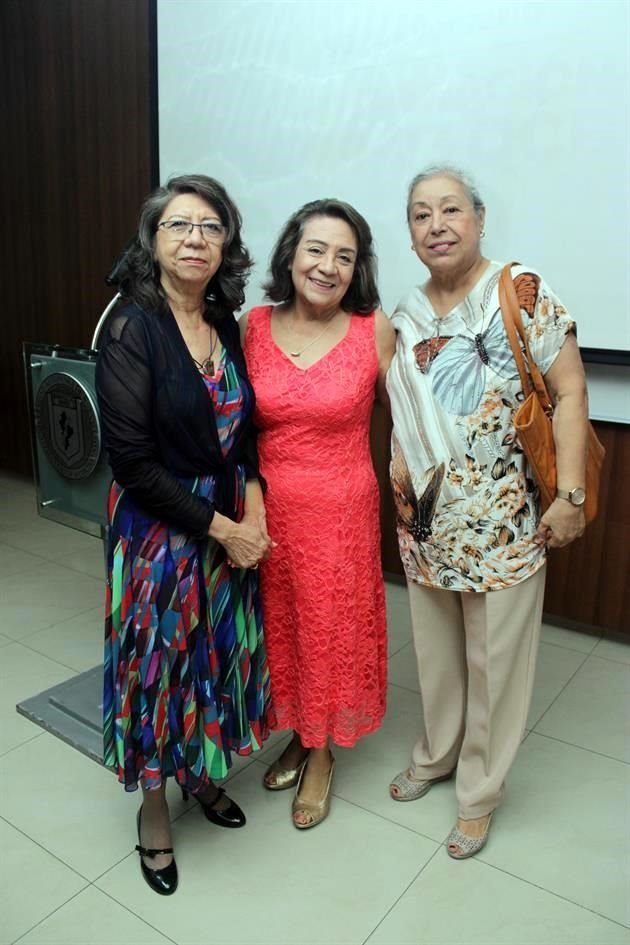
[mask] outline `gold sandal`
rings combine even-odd
[[[263,786],[270,791],[278,791],[285,790],[294,786],[298,783],[299,779],[308,759],[308,750],[296,768],[286,768],[281,764],[280,759],[276,759],[268,768],[263,777]]]
[[[335,760],[331,753],[330,760],[331,761],[326,789],[324,795],[320,801],[314,802],[309,802],[301,800],[299,796],[299,792],[306,767],[305,763],[299,777],[295,796],[292,806],[292,821],[294,826],[300,830],[312,828],[322,822],[328,815],[330,808],[331,789],[335,766]],[[311,819],[305,823],[297,822],[295,818],[298,813],[306,814]]]

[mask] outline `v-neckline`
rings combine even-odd
[[[354,322],[355,316],[351,313],[349,324],[343,336],[326,352],[317,360],[305,368],[301,368],[280,346],[273,337],[272,327],[273,307],[270,306],[268,327],[270,340],[272,345],[290,365],[301,373],[305,374],[315,368],[344,343],[351,333]]]
[[[461,308],[467,309],[467,303],[477,294],[480,289],[484,291],[488,280],[491,278],[495,271],[494,267],[498,266],[500,271],[500,265],[493,260],[488,260],[488,263],[474,284],[466,295],[444,315],[438,315],[424,285],[418,286],[425,300],[434,321],[439,325],[446,323],[456,316]],[[462,321],[466,324],[465,318],[461,315]]]

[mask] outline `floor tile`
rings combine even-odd
[[[133,945],[167,945],[171,941],[126,909],[94,887],[89,887],[77,895],[21,939],[19,945],[113,945],[117,943],[129,943]]]
[[[18,643],[13,643],[1,649],[0,666],[0,755],[1,755],[39,734],[44,730],[16,712],[16,704],[49,688],[75,675],[72,670],[30,650]],[[0,816],[5,812],[0,805]]]
[[[131,852],[135,844],[135,812],[140,801],[140,795],[127,796],[113,774],[54,736],[44,732],[41,737],[25,744],[0,758],[1,812],[5,818],[68,865],[91,881]],[[173,783],[169,782],[169,804],[173,818],[184,810],[184,804]],[[45,795],[46,803],[42,803],[42,776],[47,774]]]
[[[29,635],[46,627],[52,626],[103,604],[104,596],[104,584],[88,576],[80,575],[66,568],[59,567],[45,560],[34,570],[22,573],[16,577],[0,577],[0,628],[3,634],[15,640],[27,639]]]
[[[627,664],[590,656],[535,728],[536,731],[617,759],[630,762],[630,733],[628,709],[630,692],[630,668]]]
[[[543,642],[576,650],[587,654],[591,653],[599,641],[599,636],[571,630],[548,623],[543,623],[541,639]]]
[[[292,791],[273,793],[262,790],[261,776],[292,735],[276,731],[261,752],[233,761],[227,790],[245,808],[249,822],[244,831],[226,831],[209,824],[194,803],[185,804],[171,782],[168,792],[182,886],[168,901],[154,895],[142,881],[135,852],[135,812],[141,796],[127,797],[113,775],[16,713],[15,703],[102,661],[103,561],[100,540],[43,519],[37,513],[32,483],[0,473],[0,819],[0,942],[80,945],[117,942],[240,945],[290,942],[385,945],[570,945],[630,945],[629,908],[630,865],[624,834],[630,800],[630,765],[624,764],[630,748],[621,730],[630,684],[630,645],[547,625],[543,631],[527,737],[515,761],[487,848],[467,863],[452,862],[441,846],[457,815],[453,781],[436,785],[424,799],[404,804],[390,800],[387,788],[392,775],[406,767],[422,720],[406,586],[387,583],[390,683],[388,712],[382,729],[350,750],[335,749],[337,765],[331,816],[318,830],[299,833],[289,823]],[[211,895],[224,905],[211,916],[197,905]],[[229,908],[236,890],[246,890],[247,908]],[[46,773],[46,801],[42,804],[41,773]],[[93,879],[102,889],[86,886]]]
[[[33,521],[29,521],[27,527],[22,523],[18,524],[7,522],[7,526],[0,534],[0,539],[3,543],[40,556],[55,562],[60,557],[75,551],[89,550],[98,539],[77,530],[37,516]]]
[[[104,622],[104,608],[100,606],[37,632],[28,635],[24,642],[27,647],[69,666],[79,672],[83,672],[103,662]]]
[[[392,655],[408,644],[412,639],[411,619],[410,615],[407,590],[406,585],[402,586],[387,582],[386,587],[388,635],[388,655]]]
[[[630,766],[554,740],[531,733],[522,745],[510,774],[504,803],[497,813],[488,844],[477,858],[590,909],[610,919],[630,926],[630,860],[627,849],[627,813],[630,802]]]
[[[19,475],[3,469],[0,473],[0,498],[8,495],[21,492],[34,493],[34,485],[31,478]]]
[[[626,663],[630,663],[630,640],[622,642],[602,639],[597,644],[592,653],[593,656]]]
[[[0,574],[4,578],[11,576],[12,577],[26,571],[33,571],[42,566],[42,558],[6,544],[0,543]]]
[[[31,487],[4,489],[0,482],[0,540],[5,529],[23,527],[37,521],[38,514],[35,490]]]
[[[320,945],[327,943],[360,945],[436,849],[436,845],[334,797],[329,818],[314,830],[300,832],[293,828],[289,820],[290,792],[264,792],[253,765],[234,778],[231,793],[247,812],[249,822],[244,830],[228,831],[206,824],[199,811],[181,818],[176,822],[174,834],[181,885],[172,901],[162,902],[141,881],[136,858],[129,857],[97,881],[97,885],[123,904],[133,903],[134,911],[182,945],[220,945],[252,943],[259,945]],[[213,909],[211,921],[198,904],[204,901],[221,903],[225,906]]]
[[[630,931],[587,910],[475,860],[458,864],[440,850],[368,940],[367,945],[479,945],[602,945],[630,945]]]
[[[526,726],[531,729],[562,691],[569,681],[574,675],[586,658],[584,654],[578,651],[542,643],[539,648],[532,700]]]
[[[105,565],[103,544],[101,540],[87,535],[90,544],[64,555],[59,556],[54,559],[57,564],[91,576],[105,584]]]
[[[391,685],[400,686],[414,692],[420,692],[420,688],[415,650],[413,643],[408,643],[390,657],[388,664],[388,680]]]
[[[352,749],[334,749],[337,760],[335,792],[345,799],[394,822],[402,825],[437,842],[442,842],[450,830],[455,820],[457,808],[453,781],[438,784],[423,798],[410,802],[395,802],[389,795],[388,786],[394,774],[408,767],[413,745],[418,737],[422,721],[420,695],[391,685],[388,692],[388,710],[382,729],[362,740]]]
[[[0,885],[0,945],[8,945],[55,909],[63,904],[87,884],[85,880],[0,817],[1,880]]]

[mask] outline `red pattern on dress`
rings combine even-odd
[[[258,443],[261,471],[269,485],[265,499],[269,535],[279,544],[261,570],[265,636],[278,729],[296,729],[306,747],[324,747],[329,736],[335,744],[348,747],[380,726],[386,707],[386,611],[380,552],[379,493],[370,453],[369,430],[378,371],[374,316],[353,315],[346,336],[322,358],[307,369],[300,369],[276,344],[271,335],[271,305],[250,310],[244,348],[257,402],[255,420],[260,432]]]

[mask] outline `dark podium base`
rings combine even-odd
[[[18,704],[16,708],[19,713],[61,739],[93,760],[102,764],[103,759],[102,732],[102,691],[103,669],[101,665],[87,671]]]

